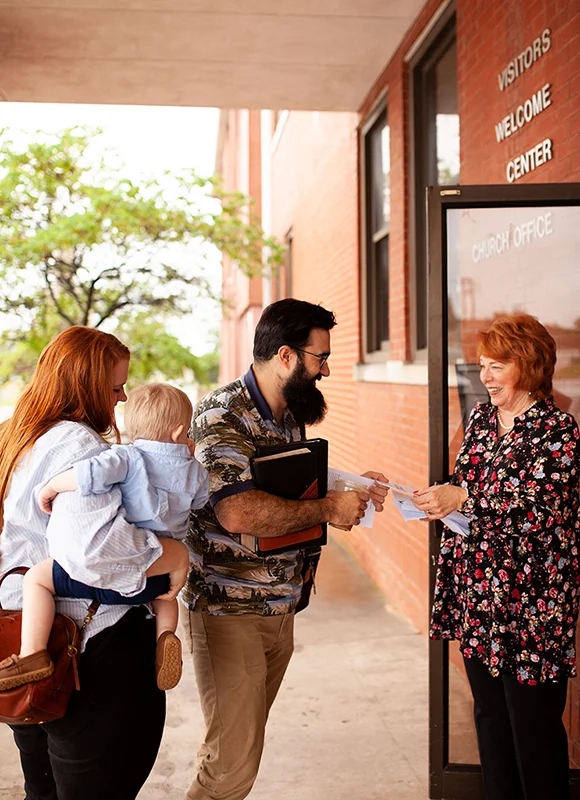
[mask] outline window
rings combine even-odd
[[[369,121],[362,131],[363,145],[361,149],[364,161],[363,170],[364,179],[363,206],[363,237],[365,274],[364,315],[366,322],[366,352],[371,353],[387,349],[389,338],[389,242],[390,220],[390,140],[386,109],[383,109]]]
[[[415,173],[414,199],[415,235],[415,350],[424,350],[427,345],[427,250],[425,190],[427,186],[457,185],[460,180],[459,146],[460,142],[457,88],[457,61],[455,19],[454,14],[450,19],[444,20],[412,66],[413,96],[413,118]]]

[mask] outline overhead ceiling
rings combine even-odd
[[[257,108],[356,111],[376,78],[390,59],[425,0],[0,0],[0,94],[7,101],[213,106],[225,108]]]

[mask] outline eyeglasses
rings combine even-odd
[[[319,359],[320,363],[320,368],[322,368],[326,363],[331,354],[332,353],[317,354],[310,351],[307,351],[301,348],[293,347],[294,350],[302,353],[311,355]]]

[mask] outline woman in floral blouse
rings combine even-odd
[[[567,738],[562,716],[566,702],[568,678],[576,674],[575,629],[578,614],[579,560],[578,556],[580,451],[578,426],[572,416],[557,409],[551,396],[556,350],[555,340],[534,317],[522,314],[497,319],[489,329],[479,334],[481,377],[491,399],[473,410],[450,484],[430,487],[417,493],[415,504],[434,520],[460,508],[470,519],[470,535],[465,537],[447,532],[441,543],[431,627],[432,638],[458,639],[474,699],[474,712],[483,777],[488,800],[569,800],[569,787]]]

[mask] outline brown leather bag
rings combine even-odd
[[[58,719],[64,716],[73,689],[79,689],[78,664],[80,629],[74,620],[64,614],[56,613],[47,648],[54,664],[54,673],[49,677],[11,689],[0,691],[0,722],[15,724],[38,724]],[[20,652],[22,611],[3,610],[0,604],[0,660]],[[28,567],[18,567],[10,570],[0,576],[0,585],[11,574],[26,574]],[[93,605],[86,616],[90,618]]]

